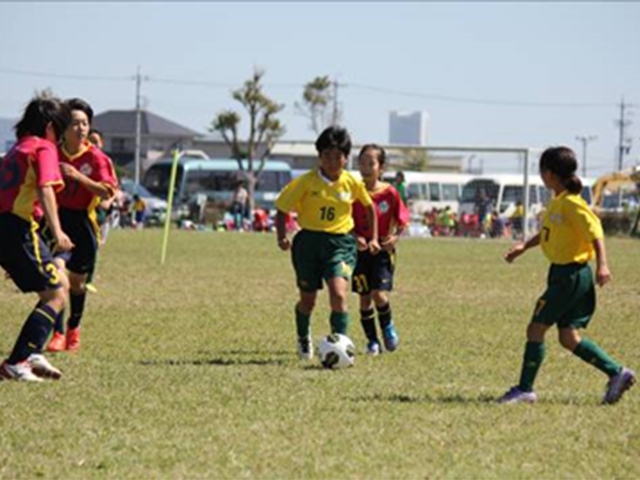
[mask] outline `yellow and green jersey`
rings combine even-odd
[[[301,228],[308,230],[336,234],[344,234],[349,232],[355,227],[352,215],[352,203],[357,200],[365,206],[372,206],[372,201],[363,182],[344,170],[336,181],[330,181],[321,174],[319,170],[315,169],[299,177],[291,182],[282,190],[275,203],[277,209],[286,213],[296,211],[298,215],[297,220]]]
[[[594,240],[603,238],[603,230],[599,219],[582,198],[579,194],[572,194],[566,191],[551,200],[544,214],[542,228],[540,234],[540,244],[545,255],[552,263],[562,265],[575,262],[586,263],[594,257],[595,253],[593,245]]]

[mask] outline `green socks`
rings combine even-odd
[[[611,377],[618,374],[622,367],[616,362],[596,344],[584,337],[572,353],[586,362],[591,364],[604,373]]]
[[[332,312],[330,317],[330,321],[331,329],[332,333],[337,333],[341,334],[346,335],[347,330],[349,322],[349,316],[348,312]]]
[[[334,333],[346,334],[350,319],[348,312],[332,312],[330,318],[331,332]],[[299,338],[307,338],[310,334],[310,321],[311,315],[301,313],[296,306],[295,311],[297,334]]]
[[[545,352],[545,347],[544,343],[527,342],[525,348],[524,356],[520,380],[518,387],[521,391],[530,392],[533,390],[533,385],[539,369],[543,361]]]
[[[305,338],[309,336],[310,332],[310,315],[301,313],[296,306],[295,311],[295,316],[298,338]]]

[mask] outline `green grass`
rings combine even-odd
[[[455,478],[640,478],[640,389],[634,389],[615,407],[599,406],[607,378],[558,346],[553,330],[548,339],[548,353],[536,386],[541,401],[536,405],[497,406],[492,400],[517,381],[526,325],[538,294],[544,287],[547,265],[540,252],[531,252],[511,266],[500,260],[508,242],[406,239],[402,242],[392,303],[402,343],[399,351],[371,359],[359,353],[354,369],[330,371],[296,361],[293,307],[297,297],[289,255],[278,250],[272,235],[173,231],[166,266],[159,266],[161,231],[114,231],[101,255],[97,279],[98,295],[89,295],[80,354],[52,356],[52,362],[66,372],[62,381],[35,385],[0,382],[0,478]],[[637,344],[640,242],[613,238],[607,244],[614,281],[599,292],[599,307],[587,334],[628,366],[640,370],[640,351]],[[17,294],[11,282],[0,282],[0,352],[8,352],[35,297]],[[315,339],[329,330],[326,290],[322,292],[312,321]],[[364,341],[356,314],[349,334],[363,353]],[[352,313],[358,309],[355,296],[350,301]]]

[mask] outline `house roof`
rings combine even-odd
[[[134,136],[136,131],[136,110],[109,110],[97,115],[93,119],[93,126],[107,136],[119,135],[128,136]],[[180,137],[192,137],[201,134],[191,129],[178,124],[146,110],[141,110],[141,134],[149,136]]]

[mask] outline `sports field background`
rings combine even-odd
[[[540,400],[536,405],[497,406],[492,400],[517,381],[527,321],[545,281],[547,265],[539,251],[531,251],[510,266],[500,258],[510,243],[502,241],[447,239],[403,239],[392,304],[401,340],[399,351],[376,358],[366,358],[355,296],[351,300],[352,322],[350,334],[359,350],[354,369],[326,372],[315,362],[304,364],[296,359],[293,306],[297,298],[289,255],[278,250],[273,235],[172,231],[166,266],[159,266],[161,230],[114,231],[100,257],[96,284],[100,293],[89,295],[80,353],[49,356],[65,373],[63,380],[39,385],[0,382],[0,478],[567,478],[639,478],[640,472],[640,387],[635,387],[614,407],[600,406],[606,377],[559,347],[554,330],[549,331],[547,357],[536,385]],[[640,241],[610,238],[607,244],[614,281],[599,292],[598,312],[587,334],[629,367],[640,371],[638,324],[640,317]],[[10,281],[0,281],[0,351],[6,355],[36,298],[18,294]],[[328,300],[323,290],[312,322],[315,339],[328,332]]]

